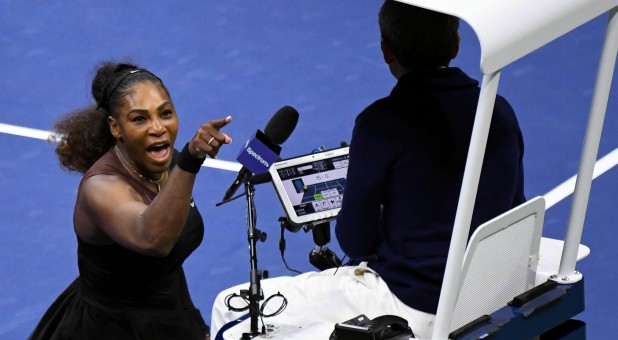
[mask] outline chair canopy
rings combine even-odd
[[[607,12],[618,5],[618,0],[546,0],[542,1],[534,0],[498,1],[493,0],[397,0],[401,2],[452,15],[465,21],[473,28],[479,39],[481,47],[481,70],[485,75],[495,72],[535,50],[581,25]]]

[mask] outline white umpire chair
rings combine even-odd
[[[535,286],[537,265],[539,260],[539,253],[545,209],[545,200],[541,197],[537,197],[485,223],[477,228],[471,237],[465,255],[461,272],[463,278],[449,331],[454,331],[482,316],[495,312],[515,297],[527,291]]]
[[[490,315],[507,305],[522,304],[535,298],[550,290],[554,286],[546,284],[552,273],[558,273],[559,255],[563,248],[562,241],[542,237],[545,209],[545,198],[537,197],[485,223],[477,228],[469,240],[464,257],[461,273],[462,280],[458,289],[458,295],[449,330],[451,338],[473,339],[479,338],[495,329],[480,326],[490,323],[491,319]],[[580,245],[577,261],[585,257],[591,252],[586,246]],[[537,332],[540,334],[551,329],[551,323],[547,323]],[[475,327],[482,328],[466,337],[461,335],[471,331]],[[545,302],[555,302],[555,298],[547,301],[537,302],[537,307]],[[538,295],[534,295],[533,287],[537,287]],[[579,307],[575,305],[576,309],[583,309],[583,304]],[[557,325],[565,320],[558,320]]]
[[[456,16],[467,22],[477,34],[481,47],[481,59],[480,66],[483,76],[479,101],[455,221],[454,229],[432,339],[441,340],[449,338],[462,280],[462,267],[479,180],[501,69],[559,37],[597,17],[607,13],[608,21],[584,140],[566,235],[564,242],[550,240],[544,243],[554,249],[561,249],[561,254],[556,266],[546,266],[544,270],[556,270],[545,274],[556,287],[543,284],[538,286],[545,290],[537,290],[521,299],[526,305],[498,310],[492,319],[479,322],[476,326],[481,329],[490,324],[490,328],[475,335],[458,333],[451,337],[459,339],[475,339],[490,336],[496,339],[516,339],[537,337],[543,330],[542,322],[558,324],[583,310],[583,275],[575,269],[576,261],[587,251],[580,244],[583,227],[607,104],[618,51],[618,0],[525,0],[509,1],[481,0],[397,0],[404,3]],[[554,308],[547,310],[539,317],[538,311],[552,303]],[[518,315],[507,321],[509,313]],[[556,254],[551,253],[547,258],[555,258]],[[561,295],[561,299],[546,296]],[[537,275],[537,283],[542,282],[538,277],[544,275]],[[540,302],[544,297],[551,301]],[[532,328],[540,333],[529,332]]]

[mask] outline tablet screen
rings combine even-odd
[[[273,180],[273,184],[288,218],[292,223],[300,225],[313,224],[335,219],[340,209],[344,194],[349,158],[349,146],[320,152],[280,161],[273,164],[270,170]]]

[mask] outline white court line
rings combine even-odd
[[[0,133],[4,133],[14,135],[44,140],[49,141],[53,141],[55,134],[49,131],[34,129],[0,123]],[[214,159],[206,159],[203,166],[207,167],[220,169],[232,171],[237,172],[241,169],[242,165],[240,163],[222,160]]]
[[[546,202],[546,210],[559,202],[574,192],[576,177],[575,175],[544,195]],[[55,136],[52,132],[4,124],[0,123],[0,133],[4,133],[45,140],[49,140],[49,136]],[[593,180],[618,164],[618,147],[611,152],[596,162],[593,174]],[[242,165],[236,162],[213,159],[208,159],[204,162],[203,166],[237,172],[241,169]]]
[[[546,210],[559,202],[574,192],[577,175],[575,175],[544,195],[546,202]],[[595,163],[593,174],[593,179],[595,179],[618,164],[618,148],[616,148]]]
[[[53,132],[22,127],[11,125],[0,123],[0,132],[14,135],[33,138],[37,139],[48,140],[50,136],[54,136]]]
[[[240,163],[222,160],[217,159],[213,159],[207,158],[202,166],[219,169],[232,171],[233,172],[239,172],[242,167]]]

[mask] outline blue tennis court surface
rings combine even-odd
[[[319,147],[333,148],[350,139],[355,116],[374,100],[387,95],[395,84],[380,53],[377,13],[381,2],[376,0],[312,1],[135,1],[26,1],[0,0],[0,223],[0,339],[25,339],[54,298],[77,276],[76,241],[72,226],[72,211],[80,176],[62,171],[45,134],[60,115],[91,103],[88,84],[99,61],[128,59],[153,71],[166,83],[181,119],[178,144],[189,140],[199,125],[211,119],[232,115],[233,121],[225,130],[235,141],[220,151],[219,160],[233,161],[245,140],[258,129],[263,129],[273,113],[286,104],[299,110],[300,120],[291,137],[282,145],[284,158],[306,154]],[[525,138],[526,197],[549,194],[555,198],[545,217],[544,236],[563,239],[569,216],[570,188],[560,185],[576,174],[607,17],[603,15],[503,69],[498,92],[508,99],[516,111]],[[604,167],[593,183],[582,242],[591,248],[591,255],[577,264],[586,281],[586,311],[577,317],[587,323],[589,339],[611,339],[618,333],[618,313],[615,265],[616,261],[618,172],[615,167],[618,157],[618,76],[616,71],[598,156]],[[245,220],[245,200],[241,199],[216,207],[237,173],[219,168],[203,168],[198,177],[193,195],[205,219],[206,235],[203,243],[184,265],[193,300],[209,323],[211,305],[217,293],[225,288],[249,280],[249,259]],[[285,268],[278,249],[279,223],[283,210],[270,183],[256,186],[257,227],[269,234],[266,242],[258,244],[259,267],[274,276],[294,274]],[[311,270],[307,255],[314,246],[311,235],[301,232],[286,235],[287,247],[285,258],[293,269]],[[470,28],[462,22],[462,49],[454,64],[480,80],[478,40]],[[334,238],[328,247],[341,254]]]

